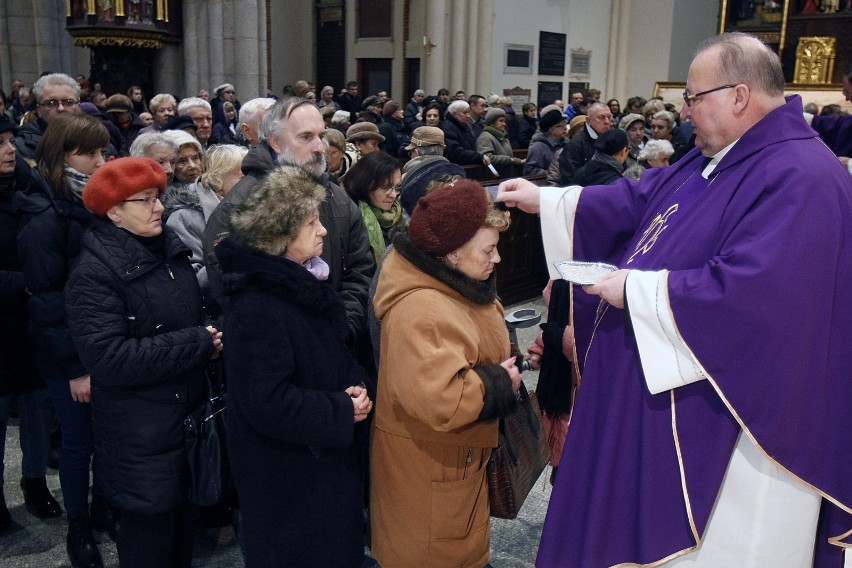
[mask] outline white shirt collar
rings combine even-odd
[[[737,139],[731,143],[716,154],[712,157],[710,161],[707,165],[703,170],[701,175],[706,179],[712,174],[716,167],[728,152],[732,149],[739,139]]]

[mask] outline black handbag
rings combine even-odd
[[[223,501],[230,486],[230,475],[226,447],[226,424],[227,396],[223,382],[218,380],[219,376],[213,368],[208,368],[205,372],[207,391],[203,404],[185,419],[185,447],[189,472],[188,501],[199,506],[211,506]]]
[[[535,393],[529,392],[523,385],[519,391],[518,409],[512,414],[499,420],[498,446],[492,453],[487,469],[490,510],[490,515],[497,518],[512,519],[516,518],[527,496],[548,463],[550,456],[550,450],[545,433],[540,410]]]

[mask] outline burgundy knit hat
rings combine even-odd
[[[96,170],[89,179],[83,190],[83,202],[88,209],[97,215],[103,217],[111,207],[115,206],[131,196],[144,190],[156,188],[161,196],[166,191],[166,175],[163,167],[153,160],[145,157],[125,157],[108,162]]]
[[[459,180],[453,183],[442,186],[420,198],[412,214],[409,229],[409,236],[413,244],[425,252],[435,256],[444,256],[458,249],[472,238],[483,225],[487,215],[489,204],[487,193],[480,183],[472,180]]]

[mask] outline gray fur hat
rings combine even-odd
[[[232,215],[233,236],[242,240],[252,247],[273,256],[283,255],[289,243],[296,237],[303,222],[322,202],[326,195],[326,189],[319,178],[301,168],[293,166],[279,166],[272,170],[248,196]]]

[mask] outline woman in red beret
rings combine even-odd
[[[82,238],[82,250],[66,286],[66,306],[69,327],[82,362],[91,375],[91,393],[95,446],[95,470],[103,495],[122,515],[116,543],[121,567],[190,567],[197,510],[187,502],[187,469],[184,445],[184,419],[203,402],[204,368],[222,349],[221,332],[205,323],[199,287],[189,259],[190,250],[161,220],[163,207],[159,199],[166,187],[166,173],[158,163],[146,157],[115,159],[97,170],[83,189],[83,204],[96,215]]]
[[[399,567],[440,566],[480,568],[488,564],[490,534],[488,492],[485,473],[492,449],[497,446],[498,418],[514,412],[521,381],[510,347],[501,304],[496,295],[494,267],[501,260],[497,248],[500,232],[508,228],[508,215],[495,209],[482,185],[468,179],[439,187],[418,200],[407,232],[400,232],[383,263],[372,305],[381,324],[379,377],[371,452],[371,552],[381,565]]]
[[[69,525],[66,545],[73,566],[101,566],[101,557],[93,537],[89,501],[90,464],[94,446],[91,423],[89,371],[77,355],[67,323],[64,305],[64,287],[71,267],[80,250],[80,239],[93,216],[82,203],[83,188],[91,175],[104,164],[104,153],[110,142],[109,132],[98,119],[79,112],[64,112],[57,115],[46,130],[35,150],[37,165],[33,170],[28,194],[16,203],[27,223],[17,239],[27,292],[31,294],[28,304],[29,327],[39,372],[47,385],[62,431],[59,477]],[[62,515],[59,506],[49,495],[43,478],[39,481],[25,479],[22,484],[28,507],[42,517]],[[96,529],[111,530],[109,507],[99,493],[98,479],[93,482],[91,515],[100,522]]]

